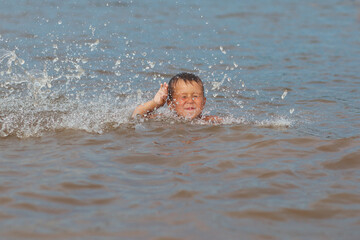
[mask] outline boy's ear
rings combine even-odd
[[[167,99],[167,104],[170,108],[170,110],[173,106],[172,101],[169,99]]]
[[[205,106],[206,102],[206,97],[204,97],[203,108]]]

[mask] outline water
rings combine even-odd
[[[360,220],[360,135],[359,66],[360,58],[360,2],[355,0],[304,1],[296,2],[285,0],[259,1],[100,1],[94,0],[62,1],[0,1],[0,237],[6,239],[274,239],[358,239]],[[222,116],[225,123],[217,125],[159,119],[142,121],[129,119],[136,105],[151,99],[161,83],[183,70],[200,76],[204,82],[207,100],[205,113]]]

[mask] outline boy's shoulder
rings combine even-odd
[[[221,117],[213,115],[206,115],[208,116],[203,116],[200,118],[201,120],[206,122],[218,124],[223,122],[223,119]],[[165,115],[161,113],[149,113],[141,117],[144,117],[149,119],[160,118],[165,117]]]
[[[219,117],[214,115],[209,115],[207,116],[203,116],[202,119],[203,120],[207,122],[216,123],[220,123],[222,122],[222,118]]]

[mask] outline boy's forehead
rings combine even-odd
[[[188,91],[186,90],[198,91],[202,92],[202,85],[196,82],[185,82],[184,80],[180,79],[179,80],[174,86],[174,91],[177,92]]]

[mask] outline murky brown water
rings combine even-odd
[[[324,140],[314,137],[289,137],[288,129],[270,128],[259,128],[251,126],[200,126],[188,124],[171,124],[150,122],[142,125],[133,125],[101,135],[94,135],[76,131],[62,131],[53,136],[31,139],[6,138],[1,141],[1,160],[0,167],[1,189],[0,207],[1,237],[7,239],[33,238],[38,239],[96,239],[100,238],[127,239],[338,239],[356,239],[358,235],[360,208],[359,176],[360,162],[360,137]]]
[[[360,29],[358,0],[300,1],[276,0],[232,1],[111,1],[89,0],[65,1],[0,1],[0,239],[94,239],[209,240],[227,239],[266,240],[311,239],[360,240],[360,68]],[[151,98],[161,82],[182,71],[194,72],[203,79],[207,97],[206,114],[220,115],[225,121],[219,125],[177,121],[173,119],[133,120],[129,118],[135,106]]]

